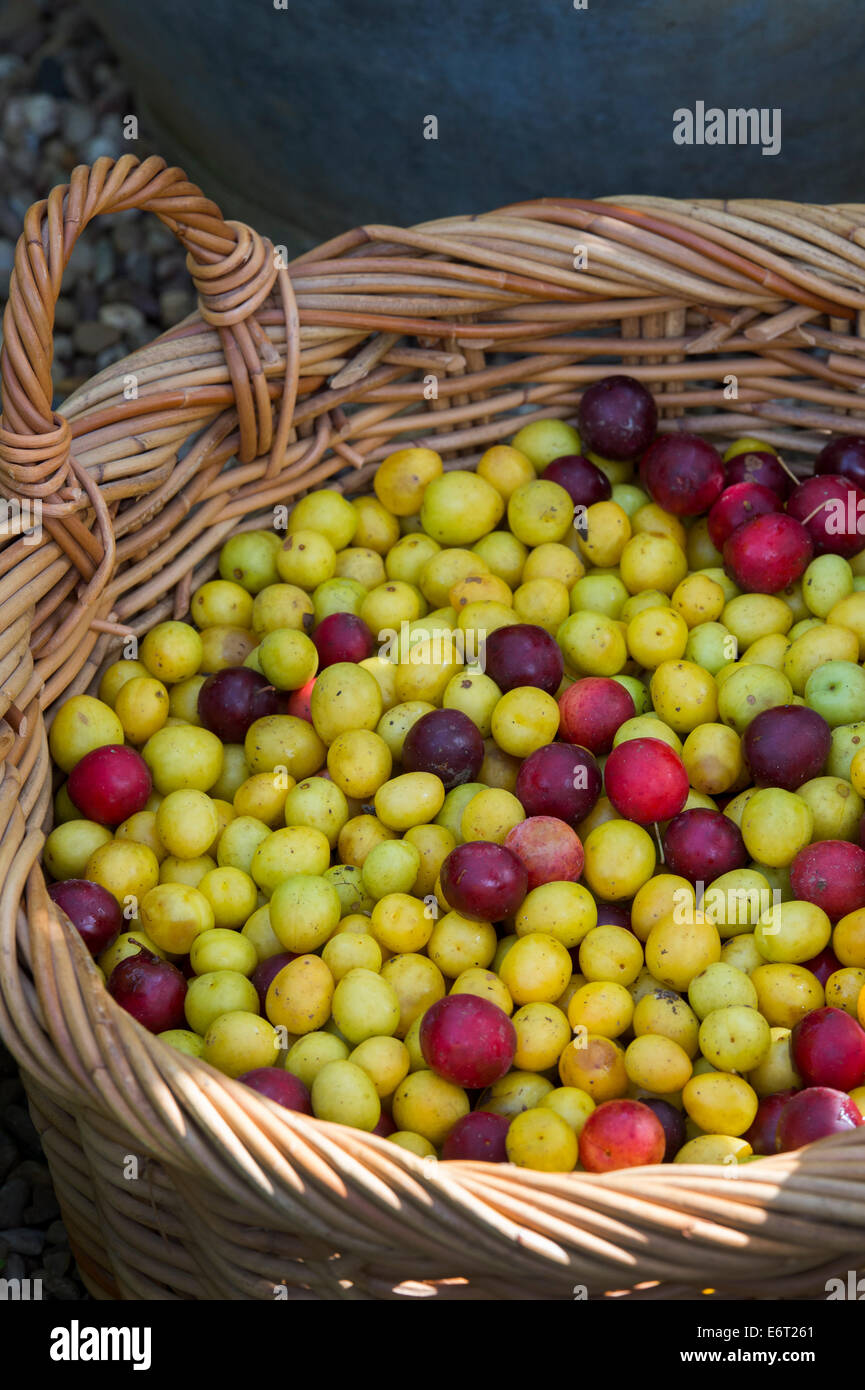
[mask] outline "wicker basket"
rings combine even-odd
[[[376,1137],[292,1114],[161,1043],[112,1003],[77,936],[54,916],[38,863],[52,808],[45,721],[59,697],[87,689],[125,635],[187,612],[190,589],[214,573],[219,545],[237,529],[271,524],[273,506],[330,477],[346,491],[367,488],[374,464],[400,443],[428,443],[461,468],[531,417],[573,416],[583,386],[619,364],[659,393],[662,430],[692,426],[716,440],[756,432],[805,464],[829,431],[864,432],[865,207],[813,207],[771,202],[543,201],[414,228],[360,227],[282,268],[272,246],[242,224],[228,223],[179,170],[129,157],[81,168],[29,212],[17,249],[4,328],[0,488],[9,500],[43,499],[42,539],[8,533],[0,551],[0,1033],[19,1061],[81,1272],[97,1298],[557,1298],[625,1291],[635,1297],[695,1296],[707,1286],[730,1298],[822,1295],[826,1278],[862,1265],[865,1246],[865,1131],[742,1168],[660,1167],[602,1175],[549,1175],[502,1166],[424,1161]],[[135,207],[154,211],[185,246],[201,309],[155,343],[100,373],[53,414],[50,365],[53,309],[75,240],[95,215]]]

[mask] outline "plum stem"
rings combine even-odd
[[[658,845],[660,863],[665,864],[664,850],[658,822],[657,821],[653,823],[653,827]]]

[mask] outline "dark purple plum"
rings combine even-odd
[[[650,1108],[659,1120],[664,1131],[666,1146],[663,1162],[672,1162],[679,1150],[686,1141],[685,1117],[673,1104],[660,1098],[650,1098],[642,1097],[640,1102]]]
[[[708,512],[720,495],[725,485],[724,466],[717,450],[697,435],[684,433],[659,435],[643,454],[640,464],[640,482],[656,503],[666,511],[678,516],[695,516]]]
[[[819,476],[827,474],[845,477],[865,491],[865,437],[857,436],[841,436],[828,443],[816,458],[815,471]]]
[[[120,907],[113,894],[100,885],[84,879],[68,879],[50,886],[48,890],[50,898],[64,911],[78,931],[91,954],[96,957],[111,944],[119,933],[124,930],[124,921]]]
[[[536,750],[525,759],[518,773],[515,791],[528,816],[552,816],[564,821],[573,827],[590,813],[600,796],[602,784],[601,772],[595,757],[588,749],[569,743],[553,743]]]
[[[770,488],[782,501],[787,498],[794,485],[795,480],[785,469],[777,456],[770,452],[761,450],[748,452],[737,455],[725,465],[727,487],[742,482],[751,482]]]
[[[312,634],[312,640],[318,652],[320,670],[338,662],[350,662],[359,663],[372,655],[375,644],[373,635],[366,623],[360,617],[348,612],[335,612],[322,620]]]
[[[777,787],[793,791],[808,781],[822,774],[831,747],[831,731],[827,722],[815,711],[803,706],[785,705],[767,709],[758,714],[747,727],[743,740],[743,749],[752,773],[754,785],[758,787]]]
[[[610,903],[597,901],[597,926],[612,925],[619,926],[627,930],[632,930],[631,919],[630,903]]]
[[[265,1014],[267,992],[272,981],[282,968],[297,957],[297,952],[285,951],[266,958],[254,968],[250,977],[251,981],[258,993],[262,1015]]]
[[[280,713],[282,706],[279,694],[263,674],[244,666],[225,668],[208,676],[198,694],[198,713],[203,725],[226,743],[242,744],[250,725],[260,717]]]
[[[447,1135],[442,1148],[442,1159],[447,1160],[464,1160],[494,1162],[507,1162],[506,1138],[510,1123],[510,1117],[482,1111],[476,1111],[460,1118]]]
[[[808,478],[796,487],[787,502],[787,513],[802,523],[811,538],[816,556],[829,552],[850,559],[865,547],[865,491],[848,478],[839,475],[823,474]]]
[[[477,727],[467,715],[456,709],[437,709],[427,713],[414,723],[406,736],[403,747],[402,764],[404,772],[432,772],[442,780],[446,791],[477,778],[485,753],[483,738]]]
[[[743,1136],[756,1155],[766,1156],[776,1153],[778,1148],[777,1131],[781,1114],[787,1103],[796,1093],[794,1088],[768,1095],[760,1100],[756,1116],[750,1127]]]
[[[603,458],[619,461],[634,460],[648,448],[655,436],[657,425],[657,409],[653,396],[642,383],[626,375],[611,375],[594,383],[583,393],[578,410],[578,428],[583,446]]]
[[[253,1069],[239,1076],[238,1080],[285,1108],[312,1116],[311,1098],[308,1089],[300,1079],[280,1066],[266,1066]]]
[[[611,483],[601,469],[581,455],[562,455],[550,463],[541,475],[544,480],[553,481],[566,489],[575,505],[590,506],[597,502],[609,499],[612,493]]]
[[[749,860],[739,828],[731,819],[720,812],[702,808],[696,808],[682,812],[669,823],[663,841],[667,872],[680,875],[694,884],[701,880],[708,885],[721,875],[746,866]]]
[[[470,841],[454,848],[445,859],[441,869],[441,886],[448,904],[457,911],[474,920],[495,922],[512,915],[520,907],[527,890],[527,872],[521,860],[505,847],[488,841]]]
[[[554,638],[540,626],[522,623],[499,628],[487,635],[484,646],[485,672],[504,693],[521,686],[535,686],[554,696],[561,682],[564,668],[562,652]]]

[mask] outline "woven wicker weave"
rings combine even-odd
[[[129,157],[82,168],[29,212],[18,246],[4,325],[0,490],[7,499],[43,499],[42,540],[8,534],[0,554],[0,1033],[19,1061],[81,1271],[95,1295],[134,1298],[574,1298],[574,1288],[644,1297],[692,1296],[708,1285],[726,1296],[805,1296],[862,1261],[865,1248],[865,1131],[742,1168],[661,1167],[603,1175],[547,1175],[503,1166],[423,1161],[383,1140],[287,1112],[154,1039],[109,999],[79,939],[55,918],[37,862],[51,816],[51,774],[44,726],[58,697],[87,689],[126,633],[187,612],[191,588],[214,573],[219,544],[236,530],[272,523],[272,507],[338,473],[346,491],[367,488],[374,464],[399,444],[428,443],[461,468],[534,415],[573,418],[582,387],[618,363],[660,395],[661,429],[695,428],[716,441],[755,432],[804,465],[832,431],[865,433],[865,207],[816,207],[768,202],[542,201],[413,228],[361,227],[282,268],[271,244],[222,215],[179,170]],[[94,215],[136,207],[155,212],[185,246],[201,309],[148,347],[100,373],[53,414],[50,365],[54,306],[73,245]]]

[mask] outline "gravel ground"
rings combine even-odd
[[[74,3],[59,7],[30,0],[6,0],[0,12],[0,216],[0,300],[5,304],[16,242],[28,207],[68,178],[75,165],[131,152],[143,157],[152,152],[143,140],[123,139],[123,118],[136,110],[123,73],[100,35]],[[182,250],[169,232],[152,216],[128,212],[94,222],[73,251],[56,308],[53,371],[57,404],[96,372],[150,340],[190,312],[195,305]],[[89,1298],[77,1275],[46,1164],[13,1059],[0,1043],[0,1278],[41,1279],[44,1299],[65,1301]]]
[[[12,1056],[0,1044],[0,1278],[42,1280],[42,1299],[60,1301],[79,1300],[89,1298],[75,1271],[65,1229],[36,1131],[28,1114],[24,1093]]]

